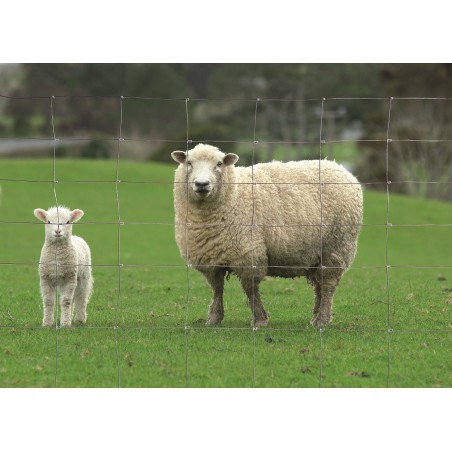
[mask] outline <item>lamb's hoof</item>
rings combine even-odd
[[[85,325],[86,321],[87,320],[74,320],[74,326],[81,326]]]
[[[53,327],[53,322],[43,322],[42,325],[44,327]]]
[[[255,328],[262,327],[264,327],[268,325],[268,318],[264,319],[253,319],[251,322],[251,326]]]
[[[87,320],[87,316],[86,314],[84,315],[75,315],[73,319],[74,323],[81,324],[85,324]]]

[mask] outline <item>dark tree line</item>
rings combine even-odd
[[[277,158],[316,158],[319,154],[319,138],[327,141],[323,155],[334,157],[335,142],[350,142],[354,151],[348,154],[349,163],[365,181],[382,182],[386,180],[386,138],[390,97],[395,97],[391,105],[389,178],[394,181],[405,181],[392,189],[415,195],[452,199],[450,176],[452,164],[452,150],[448,140],[452,138],[452,111],[449,97],[452,85],[452,64],[168,64],[22,64],[21,82],[10,95],[17,97],[35,97],[35,99],[11,99],[4,110],[5,120],[0,123],[0,137],[32,137],[53,136],[48,96],[54,96],[54,127],[59,137],[86,137],[90,140],[81,155],[103,157],[111,155],[105,139],[118,137],[120,127],[124,138],[136,140],[129,147],[133,157],[168,161],[169,150],[186,146],[187,126],[190,140],[216,142],[225,150],[240,150],[243,163]],[[435,100],[401,100],[397,97],[442,98]],[[122,103],[122,124],[119,112],[120,96],[128,97]],[[260,143],[256,153],[251,144],[255,139]],[[322,138],[319,125],[322,118]]]

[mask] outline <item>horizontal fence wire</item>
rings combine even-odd
[[[390,386],[392,361],[391,350],[391,338],[394,333],[452,333],[451,329],[433,329],[393,328],[391,316],[391,286],[390,269],[451,269],[452,265],[390,265],[389,231],[395,228],[452,227],[452,223],[398,224],[390,221],[390,186],[404,184],[452,184],[452,178],[440,181],[389,180],[389,163],[390,147],[398,143],[451,143],[452,138],[427,138],[423,139],[401,138],[391,138],[391,110],[395,102],[414,101],[452,101],[450,97],[334,97],[301,99],[255,98],[168,98],[164,97],[59,95],[45,96],[8,96],[0,94],[0,98],[20,101],[49,100],[53,136],[9,138],[0,136],[0,141],[33,142],[48,142],[49,148],[53,150],[53,179],[23,179],[9,178],[1,174],[0,183],[42,183],[51,185],[56,204],[58,207],[57,188],[63,184],[115,184],[117,221],[78,222],[79,226],[112,225],[117,226],[117,264],[90,264],[92,268],[117,268],[117,294],[112,325],[87,325],[73,327],[79,329],[113,330],[117,368],[117,385],[121,387],[120,368],[120,341],[117,330],[171,330],[184,332],[185,368],[185,384],[190,385],[189,337],[188,330],[205,330],[204,326],[199,326],[189,321],[190,293],[190,269],[228,267],[220,263],[196,265],[188,264],[188,247],[186,251],[187,262],[183,264],[147,263],[126,263],[122,262],[121,229],[125,226],[184,226],[187,234],[191,228],[199,228],[200,224],[148,221],[125,221],[120,211],[120,187],[126,184],[161,185],[174,185],[174,181],[155,181],[120,179],[120,159],[124,143],[164,143],[184,146],[187,152],[190,146],[200,143],[250,145],[252,149],[251,181],[233,184],[250,186],[253,194],[253,213],[250,223],[203,223],[202,227],[250,228],[251,238],[255,228],[318,228],[321,236],[325,227],[380,227],[385,229],[385,265],[353,265],[346,267],[320,265],[320,269],[375,269],[384,270],[386,277],[386,301],[375,301],[387,305],[386,328],[361,327],[357,325],[347,328],[339,328],[331,325],[319,328],[319,386],[323,386],[323,335],[330,331],[347,334],[372,332],[387,334],[387,386]],[[384,144],[386,181],[350,183],[322,181],[319,163],[319,181],[302,183],[282,182],[263,183],[254,180],[254,167],[255,157],[266,150],[266,145],[319,145],[319,162],[323,159],[322,147],[341,143],[358,144]],[[96,137],[96,140],[117,145],[116,166],[116,178],[109,180],[61,180],[57,178],[58,145],[68,143],[83,143],[91,141],[93,137],[56,137],[54,103],[58,99],[87,99],[118,99],[120,118],[118,136],[110,137]],[[130,326],[119,320],[119,313],[122,307],[121,292],[122,270],[127,268],[186,269],[185,319],[182,325],[168,326],[158,325]],[[268,224],[255,221],[254,191],[258,185],[290,186],[297,185],[319,185],[320,197],[321,224]],[[189,104],[195,102],[246,102],[254,105],[254,127],[252,140],[196,140],[190,139],[190,129]],[[323,139],[324,106],[330,101],[377,101],[388,102],[388,113],[385,137],[373,139]],[[386,222],[370,224],[362,223],[343,223],[323,224],[323,190],[330,185],[349,185],[358,184],[364,187],[383,187],[386,192]],[[257,135],[258,105],[266,103],[317,103],[321,106],[319,140],[260,140]],[[123,104],[128,100],[138,100],[148,102],[180,102],[186,113],[186,140],[126,137],[123,130]],[[222,327],[226,331],[253,331],[253,385],[256,385],[256,335],[258,328],[250,327]],[[252,271],[259,269],[318,269],[319,266],[308,267],[285,265],[274,265],[262,266],[256,265],[252,254]],[[59,342],[58,331],[61,327],[55,324],[55,386],[58,385]],[[310,331],[313,327],[274,328],[270,326],[261,331],[286,331],[301,332]],[[34,221],[0,220],[0,225],[43,225]],[[4,261],[0,266],[18,266],[22,265],[39,266],[41,262],[28,261],[12,262]],[[15,325],[0,325],[0,329],[39,329],[41,326]],[[424,149],[433,156],[440,148]],[[239,270],[250,266],[233,266]],[[11,322],[18,320],[11,316]],[[324,242],[320,239],[320,248]],[[64,267],[63,263],[56,267]],[[253,285],[253,300],[255,294]]]
[[[121,138],[122,143],[171,143],[184,145],[188,143],[194,145],[203,143],[224,144],[247,144],[251,146],[262,145],[317,145],[319,142],[310,140],[306,141],[302,141],[292,140],[288,141],[280,140],[263,140],[256,142],[249,140],[218,140],[214,139],[196,140],[184,140],[148,139],[128,138]],[[16,142],[27,141],[49,141],[49,148],[53,147],[53,143],[90,142],[94,137],[70,137],[62,139],[53,139],[49,137],[24,137],[12,139]],[[332,144],[347,143],[351,144],[368,143],[380,143],[384,144],[388,141],[385,139],[354,139],[332,140],[323,139],[321,144]],[[402,139],[389,139],[393,143],[448,143],[452,142],[452,138],[448,139],[417,139],[406,138]],[[104,137],[96,137],[96,141],[115,144],[119,139]],[[441,152],[441,149],[425,149],[426,152]],[[0,141],[11,141],[12,137],[0,137]],[[260,153],[259,148],[255,152]],[[263,148],[261,152],[266,151]]]
[[[75,99],[80,98],[120,99],[133,99],[163,101],[180,101],[184,102],[189,101],[229,101],[233,102],[238,101],[256,102],[256,97],[249,98],[231,97],[201,98],[193,97],[195,98],[183,97],[178,98],[164,97],[127,96],[119,95],[104,96],[96,95],[59,95],[37,96],[12,96],[0,94],[0,97],[8,99],[25,100],[59,98]],[[259,102],[311,102],[334,101],[338,100],[343,101],[355,100],[357,101],[388,100],[407,101],[422,101],[426,100],[431,101],[452,101],[452,97],[408,97],[387,96],[385,97],[327,97],[305,98],[271,98],[259,97]]]
[[[353,266],[353,265],[349,267],[333,266],[323,266],[322,269],[385,269],[389,268],[398,269],[451,269],[452,265],[421,266],[411,265],[369,265]],[[98,267],[103,268],[107,267],[136,268],[142,267],[157,268],[181,268],[185,269],[187,264],[132,264],[123,263],[119,264],[93,264],[91,265],[77,264],[78,267],[84,267],[88,266],[94,268]],[[253,268],[280,269],[302,269],[306,270],[317,269],[320,267],[292,266],[275,265],[261,266],[257,265]],[[36,266],[42,265],[42,263],[36,262],[0,262],[0,265],[6,266],[11,265]],[[200,265],[188,264],[189,268],[230,268],[222,264],[204,264]],[[237,269],[249,268],[249,265],[247,266],[234,265],[233,267]],[[64,267],[69,264],[58,264],[58,267]]]
[[[155,325],[147,326],[131,326],[120,324],[118,325],[92,326],[93,325],[71,326],[75,330],[106,330],[110,331],[115,330],[170,330],[179,331],[184,333],[189,330],[206,331],[205,326],[200,326],[196,324],[184,324],[172,326]],[[359,333],[380,333],[384,334],[389,333],[452,333],[452,329],[415,329],[409,328],[405,329],[395,328],[391,329],[383,328],[375,328],[354,326],[345,328],[340,328],[331,326],[327,328],[322,329],[322,332]],[[243,327],[221,326],[221,331],[260,331],[264,334],[266,331],[279,332],[287,331],[292,332],[307,332],[312,331],[312,327],[287,327],[281,328],[268,326],[264,329],[260,329],[255,327]],[[0,325],[0,329],[9,330],[21,329],[22,330],[42,330],[42,326],[30,325]],[[57,325],[54,329],[63,329],[66,328]]]
[[[184,184],[183,182],[163,181],[143,181],[121,180],[117,181],[113,180],[55,180],[57,181],[49,180],[25,179],[0,178],[0,181],[9,182],[20,182],[41,183],[58,184],[81,183],[90,183],[129,184],[148,184],[163,185]],[[426,184],[451,184],[452,181],[416,181],[405,180],[401,181],[377,182],[364,182],[360,183],[350,182],[322,182],[323,185],[362,185],[384,185],[413,183]],[[300,186],[309,185],[319,185],[315,182],[292,183],[284,182],[238,182],[234,183],[225,183],[222,185],[235,185],[239,186],[244,185],[264,186],[273,185],[279,186],[280,185]]]
[[[347,223],[336,223],[332,224],[328,223],[322,225],[314,224],[262,224],[258,223],[254,224],[228,223],[206,223],[201,225],[203,226],[214,227],[222,226],[231,228],[234,227],[249,228],[253,227],[270,228],[303,228],[307,227],[312,228],[321,228],[338,226],[343,227],[349,226],[352,227],[385,227],[395,228],[418,227],[448,227],[452,226],[452,223],[431,223],[409,224],[387,224],[383,223],[373,224]],[[101,221],[99,222],[80,222],[76,224],[81,225],[89,226],[98,225],[113,225],[126,226],[130,225],[137,226],[185,226],[185,224],[166,222],[127,221],[115,222]],[[31,225],[42,226],[42,223],[27,221],[17,222],[19,221],[0,221],[0,224],[13,225]],[[195,229],[201,227],[200,224],[191,224],[187,227]]]

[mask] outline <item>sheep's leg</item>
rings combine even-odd
[[[314,289],[315,293],[315,298],[314,303],[313,314],[314,318],[318,313],[320,309],[321,301],[321,285],[317,282],[316,281]]]
[[[76,281],[66,283],[61,289],[61,298],[60,302],[61,308],[61,316],[60,325],[63,327],[67,326],[71,326],[72,314],[72,305],[75,291],[76,287]]]
[[[224,268],[218,269],[214,268],[212,272],[205,274],[206,278],[211,286],[213,293],[213,301],[209,307],[208,318],[205,325],[216,325],[221,323],[224,317],[223,297],[224,285],[224,279],[226,272]]]
[[[253,318],[250,325],[254,327],[265,326],[268,324],[268,315],[263,306],[260,296],[259,287],[260,279],[255,277],[245,278],[247,277],[241,277],[241,284],[244,291],[248,298],[248,301],[252,312]]]
[[[332,318],[332,303],[334,294],[338,286],[342,272],[338,272],[333,270],[323,269],[319,269],[316,279],[315,288],[315,300],[313,312],[313,317],[310,323],[315,326],[322,326],[331,322]]]
[[[43,302],[43,319],[42,326],[52,326],[54,322],[54,308],[56,297],[56,286],[52,284],[48,281],[42,278],[40,282],[41,287],[41,291]]]
[[[317,284],[315,288],[316,295],[315,296],[315,303],[313,311],[313,317],[310,323],[315,326],[322,326],[327,324],[331,322],[332,318],[332,304],[333,296],[337,286],[333,284]]]

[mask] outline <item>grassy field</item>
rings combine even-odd
[[[261,285],[262,296],[270,318],[270,327],[254,331],[249,328],[250,312],[236,278],[232,277],[225,288],[225,320],[221,327],[204,327],[211,292],[200,273],[185,268],[174,240],[172,186],[174,166],[161,164],[120,162],[119,173],[120,236],[120,262],[124,265],[118,269],[118,216],[115,180],[117,162],[59,159],[56,166],[56,191],[59,204],[84,209],[85,215],[80,224],[74,226],[74,233],[85,238],[91,246],[94,268],[95,290],[88,308],[87,326],[65,329],[43,329],[37,264],[44,237],[44,227],[34,219],[33,208],[54,206],[52,160],[22,160],[0,160],[0,176],[3,196],[0,211],[0,386],[9,387],[320,387],[452,387],[452,365],[450,357],[452,342],[452,226],[424,226],[431,224],[452,224],[452,208],[450,204],[391,195],[388,244],[388,296],[386,262],[386,194],[365,191],[365,220],[354,265],[344,277],[335,297],[335,315],[333,323],[322,331],[309,325],[313,294],[305,280],[266,279]]]

